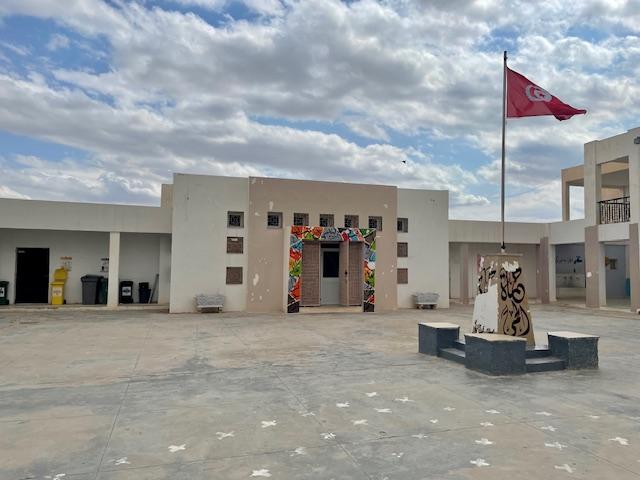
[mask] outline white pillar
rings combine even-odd
[[[549,282],[549,301],[554,302],[557,300],[556,295],[556,245],[551,245],[550,243],[549,248],[548,262]]]
[[[601,166],[597,162],[597,157],[596,153],[597,141],[584,144],[584,201],[585,223],[586,227],[600,224],[599,213],[599,207],[598,203],[601,199]]]
[[[162,235],[160,238],[159,263],[159,281],[157,297],[158,301],[158,304],[168,304],[170,297],[171,260],[171,237],[168,235]]]
[[[117,307],[119,302],[119,275],[120,253],[120,232],[110,232],[109,251],[109,265],[108,288],[108,294],[107,305],[110,307]]]

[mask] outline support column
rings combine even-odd
[[[119,302],[119,275],[120,253],[120,232],[110,232],[109,251],[109,265],[108,288],[108,294],[107,305],[110,307],[117,307]]]
[[[563,179],[562,182],[562,217],[563,221],[570,221],[570,186],[568,182]]]
[[[597,164],[596,151],[597,142],[596,141],[585,144],[584,149],[584,201],[585,223],[586,226],[598,225],[600,223],[599,214],[599,207],[598,203],[601,199],[601,167]]]
[[[549,237],[541,237],[539,247],[538,245],[537,286],[538,299],[543,304],[550,304],[550,283],[549,260]]]
[[[549,244],[548,264],[549,280],[549,302],[557,302],[556,289],[556,245]]]
[[[605,251],[604,244],[599,241],[598,234],[598,225],[585,227],[585,262],[586,284],[586,307],[598,308],[606,305],[606,281],[605,258]]]
[[[629,244],[628,248],[629,262],[630,294],[630,310],[635,313],[640,309],[640,228],[638,223],[631,223],[629,226]]]
[[[459,268],[460,278],[460,300],[463,305],[468,305],[469,303],[469,248],[468,244],[464,243],[460,245],[460,264]]]
[[[171,236],[167,235],[162,235],[160,238],[159,261],[159,276],[157,298],[158,304],[168,304],[170,300],[170,289],[171,267]]]

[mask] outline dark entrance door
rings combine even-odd
[[[49,271],[49,249],[45,248],[17,248],[16,275],[16,291],[15,303],[48,303]]]

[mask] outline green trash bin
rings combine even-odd
[[[8,288],[9,282],[7,281],[0,281],[0,305],[9,305],[8,294]]]
[[[108,278],[101,276],[99,282],[98,286],[97,299],[98,304],[106,305],[108,297]]]

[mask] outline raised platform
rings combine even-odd
[[[581,334],[573,332],[549,332],[549,346],[528,346],[524,338],[492,334],[465,334],[464,341],[459,339],[459,327],[452,323],[419,323],[419,352],[440,357],[463,364],[470,369],[490,375],[511,375],[573,369],[598,368],[597,336]]]

